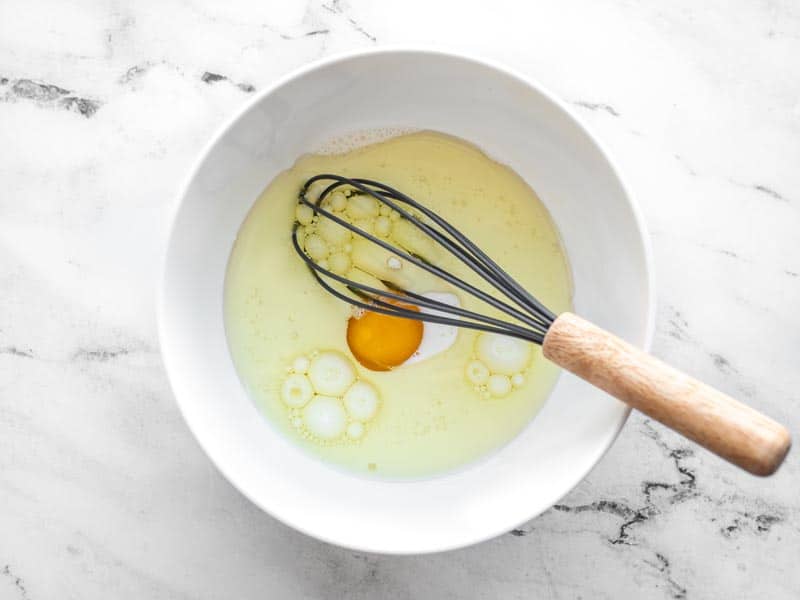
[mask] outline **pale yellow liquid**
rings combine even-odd
[[[225,321],[230,350],[241,380],[269,421],[286,436],[326,462],[379,477],[421,477],[448,471],[480,458],[509,442],[532,420],[556,382],[559,369],[544,359],[537,345],[523,385],[502,398],[483,398],[466,378],[464,369],[473,356],[477,332],[461,329],[453,347],[426,360],[385,372],[368,371],[353,359],[345,338],[350,306],[322,291],[292,247],[291,234],[298,192],[306,179],[321,172],[379,180],[404,192],[451,221],[555,313],[570,309],[571,283],[569,268],[551,218],[530,187],[510,169],[492,160],[474,146],[456,138],[428,131],[404,135],[338,155],[310,155],[300,158],[292,168],[278,175],[260,196],[242,226],[230,257],[225,286]],[[280,400],[280,387],[293,360],[316,350],[337,350],[352,359],[360,377],[373,384],[381,395],[380,409],[361,439],[320,443],[301,435],[290,423],[289,409]],[[459,291],[457,295],[463,307],[492,314],[484,304]],[[443,258],[443,267],[463,275],[460,265]],[[441,283],[436,290],[454,291]]]

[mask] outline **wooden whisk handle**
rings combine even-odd
[[[604,330],[569,312],[560,315],[550,327],[543,343],[544,356],[555,363],[736,465],[756,475],[769,476],[780,466],[790,447],[791,439],[787,429],[770,418],[662,362]]]

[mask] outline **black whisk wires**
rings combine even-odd
[[[506,335],[542,344],[546,333],[556,316],[518,283],[467,237],[438,214],[388,185],[367,179],[345,177],[333,174],[319,174],[307,180],[299,195],[299,202],[311,208],[319,218],[329,219],[353,233],[383,248],[396,256],[440,278],[455,287],[475,297],[517,321],[511,322],[455,306],[403,289],[388,281],[381,280],[382,289],[345,277],[322,266],[305,252],[298,238],[299,221],[294,223],[292,231],[293,246],[320,285],[333,296],[362,309],[394,316]],[[392,244],[353,224],[323,207],[323,200],[340,188],[350,189],[356,194],[366,194],[392,209],[486,281],[506,299],[501,299],[469,283],[418,255]],[[314,183],[330,181],[313,201],[306,196]],[[339,282],[349,293],[335,288],[328,280]],[[419,311],[406,307],[409,303],[419,307]]]

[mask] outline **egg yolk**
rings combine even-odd
[[[369,311],[365,311],[361,316],[349,318],[347,330],[347,343],[354,357],[366,368],[377,371],[386,371],[402,364],[413,355],[420,345],[423,335],[423,323],[416,320]],[[392,303],[410,310],[419,311],[418,307],[397,302]]]

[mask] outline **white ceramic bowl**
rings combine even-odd
[[[574,275],[576,312],[639,346],[648,346],[654,320],[648,243],[640,216],[606,153],[560,102],[525,78],[485,61],[433,51],[387,49],[343,55],[301,69],[259,94],[212,139],[190,175],[174,217],[167,255],[159,308],[161,350],[178,404],[197,440],[227,479],[263,510],[300,531],[340,546],[381,553],[426,553],[462,547],[502,534],[546,510],[581,480],[610,446],[628,415],[627,407],[570,375],[562,376],[543,409],[518,437],[495,454],[455,473],[422,481],[392,482],[372,480],[331,468],[292,445],[266,421],[243,390],[229,355],[223,324],[223,282],[230,249],[246,213],[267,183],[299,156],[333,137],[364,128],[407,127],[439,130],[471,141],[524,177],[548,207],[562,235]]]

